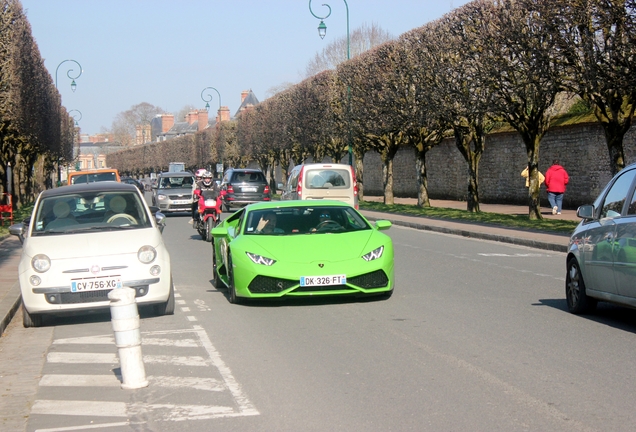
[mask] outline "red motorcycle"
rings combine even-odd
[[[211,242],[212,238],[210,231],[217,225],[220,220],[221,209],[218,197],[218,192],[210,190],[197,190],[193,193],[198,197],[198,209],[193,226],[205,241]]]

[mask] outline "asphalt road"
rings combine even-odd
[[[302,301],[233,305],[211,283],[211,249],[187,223],[188,217],[170,216],[164,237],[171,254],[178,303],[175,316],[155,317],[142,314],[143,353],[150,387],[132,391],[118,388],[116,355],[108,314],[51,320],[48,327],[23,330],[19,314],[0,341],[1,374],[16,374],[15,400],[0,400],[0,430],[25,430],[190,431],[214,430],[235,431],[480,431],[630,431],[636,424],[636,358],[635,354],[636,311],[603,305],[595,316],[580,317],[567,313],[564,298],[565,254],[395,227],[388,231],[395,243],[397,287],[392,298],[385,301]]]

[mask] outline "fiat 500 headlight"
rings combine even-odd
[[[366,261],[371,261],[379,258],[383,255],[384,246],[380,246],[382,247],[377,248],[370,252],[362,256],[362,258]]]
[[[146,245],[148,246],[143,246],[139,249],[138,253],[138,257],[139,261],[145,264],[148,264],[154,261],[157,255],[157,253],[154,247],[150,246]]]
[[[257,264],[269,266],[273,265],[276,261],[270,258],[265,257],[263,256],[248,252],[246,252],[247,256],[255,263]]]
[[[49,270],[51,266],[51,263],[49,257],[43,254],[37,254],[32,258],[31,263],[32,267],[35,271],[39,273],[43,273]]]

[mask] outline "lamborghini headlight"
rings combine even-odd
[[[273,265],[276,261],[270,258],[268,258],[263,256],[248,252],[246,252],[247,256],[256,264],[264,265],[269,266]]]
[[[384,247],[385,246],[380,246],[382,247],[377,248],[370,252],[362,256],[362,258],[366,261],[372,261],[381,257],[383,253]]]

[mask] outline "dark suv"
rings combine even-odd
[[[262,171],[257,169],[235,169],[233,168],[226,171],[222,180],[221,187],[222,202],[224,211],[229,211],[234,207],[242,207],[251,203],[271,200],[270,188]]]

